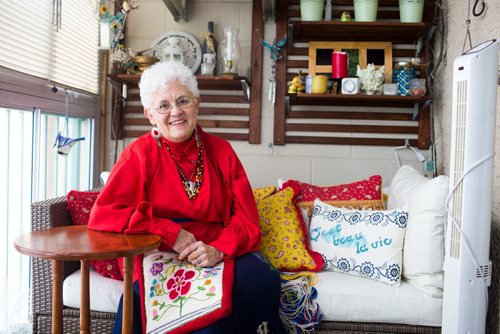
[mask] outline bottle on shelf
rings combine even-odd
[[[218,43],[214,36],[214,22],[209,20],[208,25],[208,31],[204,39],[202,47],[202,55],[201,74],[209,76],[216,74],[216,61],[217,57]]]
[[[324,17],[325,21],[331,21],[332,19],[332,4],[331,0],[326,0],[326,2],[324,12]]]

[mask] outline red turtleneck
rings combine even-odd
[[[259,218],[252,190],[242,165],[228,141],[203,132],[199,126],[198,131],[203,147],[203,181],[198,194],[194,199],[189,199],[185,191],[175,163],[165,146],[159,147],[150,134],[142,136],[125,148],[113,169],[92,210],[88,227],[92,229],[112,232],[133,233],[149,233],[161,235],[162,243],[159,250],[169,250],[175,244],[180,227],[188,230],[198,239],[215,247],[230,257],[257,250],[260,242]],[[191,174],[197,159],[197,146],[193,136],[183,144],[168,143],[177,162],[187,177]],[[141,270],[140,262],[136,262],[136,269]]]

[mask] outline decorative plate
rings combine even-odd
[[[184,64],[190,68],[193,73],[197,71],[201,63],[202,59],[202,54],[201,45],[197,38],[189,33],[181,31],[173,31],[168,33],[167,33],[160,36],[153,42],[152,47],[153,51],[153,55],[163,60],[164,58],[164,54],[163,50],[171,44],[167,40],[172,37],[176,37],[178,40],[178,46],[182,47],[185,51],[184,56]]]

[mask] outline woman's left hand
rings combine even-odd
[[[222,260],[225,254],[214,247],[206,244],[201,241],[197,241],[184,249],[179,255],[179,259],[181,261],[187,257],[187,261],[196,266],[201,267],[212,267]]]

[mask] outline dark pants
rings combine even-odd
[[[234,283],[232,295],[232,313],[228,316],[205,328],[192,332],[198,334],[232,334],[236,333],[240,334],[244,334],[248,333],[255,334],[258,326],[264,321],[268,322],[268,326],[270,333],[277,333],[280,325],[279,314],[280,295],[281,285],[279,273],[277,271],[270,269],[268,265],[252,254],[246,254],[235,259],[235,268]],[[138,282],[134,286],[133,315],[134,322],[133,327],[133,334],[142,334],[141,313]],[[116,317],[113,333],[117,334],[121,333],[122,317],[122,301],[121,299]]]

